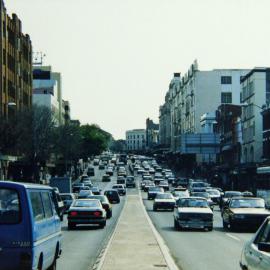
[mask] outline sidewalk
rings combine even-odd
[[[153,232],[146,217],[139,195],[128,195],[126,204],[124,208],[114,235],[108,249],[101,269],[104,270],[145,270],[158,269],[165,270],[169,269]]]

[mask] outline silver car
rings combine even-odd
[[[270,217],[268,217],[261,226],[251,240],[246,243],[242,251],[240,262],[240,265],[241,269],[246,270],[269,270],[270,268]]]

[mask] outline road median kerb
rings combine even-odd
[[[142,208],[147,220],[154,235],[158,244],[162,254],[167,264],[167,266],[169,269],[170,270],[179,270],[179,269],[172,257],[167,246],[162,238],[156,229],[149,216],[147,212],[143,203],[142,194],[141,196],[141,192],[139,189],[139,195]]]

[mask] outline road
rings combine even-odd
[[[156,228],[161,235],[168,247],[175,261],[181,270],[240,270],[239,263],[240,256],[244,243],[252,237],[253,233],[231,232],[223,229],[222,224],[222,219],[218,207],[215,208],[214,213],[214,228],[212,232],[198,230],[176,231],[173,226],[173,212],[153,212],[152,207],[154,201],[147,200],[147,194],[142,191],[143,202],[150,217]]]
[[[95,262],[99,254],[102,249],[107,243],[113,231],[115,226],[124,204],[125,200],[125,196],[121,198],[121,203],[119,204],[113,205],[113,217],[107,221],[107,226],[103,229],[99,229],[95,227],[87,226],[83,226],[71,231],[67,230],[67,223],[66,216],[63,222],[62,228],[63,234],[63,252],[60,258],[57,262],[57,266],[59,270],[87,270],[91,269]],[[101,178],[104,172],[104,170],[99,171],[96,165],[95,170],[95,177],[93,178],[91,177],[93,183],[99,186],[102,190],[110,188],[116,179],[115,175],[110,183],[105,183],[101,182]]]

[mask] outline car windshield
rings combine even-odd
[[[200,197],[207,198],[207,200],[210,196],[209,193],[205,192],[194,192],[196,193],[192,193],[192,196]]]
[[[166,193],[159,193],[156,195],[156,199],[173,199],[173,198],[172,194]]]
[[[232,199],[230,207],[233,208],[265,208],[265,203],[263,199]]]
[[[207,208],[209,207],[207,202],[206,200],[194,198],[195,199],[180,199],[177,204],[179,208],[180,207],[192,207]]]
[[[207,194],[208,193],[211,195],[220,195],[220,192],[217,190],[207,190]]]
[[[99,200],[77,200],[75,201],[73,206],[76,207],[100,207],[100,203]]]
[[[5,188],[1,188],[0,191],[0,224],[14,224],[19,222],[21,213],[18,193],[14,190]]]
[[[240,193],[242,192],[236,192],[238,191],[234,192],[225,192],[224,196],[225,198],[229,198],[243,195]]]

